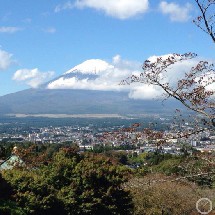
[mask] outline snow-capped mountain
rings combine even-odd
[[[3,114],[7,113],[44,114],[87,114],[125,114],[153,112],[153,113],[158,112],[169,111],[168,107],[163,107],[160,102],[153,100],[136,100],[128,96],[130,95],[133,89],[133,95],[141,95],[145,93],[146,98],[151,96],[150,93],[154,93],[152,89],[142,87],[130,89],[128,85],[123,88],[118,83],[124,78],[131,74],[139,72],[138,69],[134,69],[128,62],[120,62],[119,58],[115,58],[112,64],[108,63],[105,61],[97,59],[88,60],[74,67],[48,83],[42,85],[36,89],[30,89],[0,97],[0,113]],[[170,107],[174,106],[173,102]]]
[[[112,65],[103,60],[97,59],[93,59],[85,61],[84,62],[74,67],[66,72],[61,76],[54,80],[48,83],[46,87],[48,89],[79,89],[100,90],[113,90],[118,84],[119,83],[112,85],[114,84],[110,82],[110,74],[113,73],[114,69],[114,65]]]
[[[74,72],[78,72],[84,74],[95,74],[100,73],[113,68],[113,66],[109,64],[105,61],[98,59],[90,59],[92,60],[87,60],[80,64],[76,66],[64,73],[65,74],[73,73]]]

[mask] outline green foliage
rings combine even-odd
[[[58,202],[53,194],[52,186],[49,185],[45,183],[44,182],[41,176],[41,172],[38,170],[31,171],[24,169],[14,169],[9,171],[5,171],[4,174],[5,179],[9,181],[14,189],[15,191],[15,195],[14,193],[13,200],[21,207],[22,207],[24,212],[28,214],[40,214],[43,212],[49,213],[56,206],[57,202]]]
[[[12,188],[8,182],[3,178],[1,174],[0,175],[0,201],[3,199],[9,199],[13,192]]]
[[[161,153],[157,151],[157,152],[152,153],[148,153],[146,157],[146,162],[150,165],[157,165],[163,161],[164,160],[166,160],[172,158],[172,155],[171,154],[167,154]]]
[[[114,159],[121,164],[126,165],[128,164],[128,157],[126,152],[124,151],[110,150],[112,151],[108,151],[104,153],[104,155],[110,158]]]
[[[130,202],[131,200],[127,192],[123,191],[120,187],[126,180],[125,176],[126,170],[122,167],[113,164],[110,159],[100,155],[95,155],[90,153],[81,158],[76,156],[69,158],[64,155],[62,151],[56,155],[52,164],[45,168],[45,176],[49,175],[51,177],[47,178],[46,184],[52,184],[56,190],[60,190],[57,194],[58,198],[63,202],[66,211],[70,211],[71,214],[100,214],[105,212],[107,214],[119,214],[121,210],[127,214],[131,206]]]
[[[95,145],[93,149],[93,152],[96,153],[103,153],[109,151],[113,149],[113,147],[109,145],[104,145],[106,146],[102,145]]]
[[[211,167],[208,163],[207,159],[197,154],[186,156],[176,156],[169,154],[163,154],[158,151],[154,153],[128,154],[122,150],[108,150],[102,153],[95,153],[91,152],[79,154],[77,146],[70,147],[73,143],[68,143],[65,148],[61,148],[56,154],[56,151],[63,145],[57,145],[52,147],[52,145],[40,145],[24,149],[25,154],[24,158],[29,159],[32,161],[30,166],[3,171],[0,177],[0,214],[25,215],[29,214],[38,215],[48,214],[75,215],[90,214],[94,215],[107,214],[160,214],[163,210],[166,214],[170,208],[172,214],[180,214],[184,208],[176,205],[187,204],[184,200],[191,198],[194,203],[196,200],[196,193],[192,193],[191,184],[181,184],[171,183],[171,178],[176,177],[185,177],[196,173],[200,170],[204,172],[209,172]],[[215,179],[206,175],[190,178],[189,181],[193,181],[198,185],[206,185],[212,188]],[[139,185],[132,186],[128,189],[125,189],[125,185],[128,179],[132,181],[137,176]],[[45,163],[35,157],[39,158],[45,151],[49,156],[49,160]],[[138,168],[131,170],[119,163],[126,165],[138,165]],[[157,183],[148,183],[148,181],[155,181],[164,178],[167,182]],[[154,175],[150,176],[149,172],[160,173],[165,173],[157,178]],[[190,197],[183,196],[187,191]],[[213,156],[206,156],[211,160]],[[165,207],[166,204],[170,204],[170,207]],[[168,178],[164,175],[172,175]],[[36,165],[37,161],[41,165]],[[136,206],[133,210],[133,204]]]
[[[133,154],[129,156],[129,163],[132,164],[137,164],[137,163],[142,165],[143,164],[145,163],[145,160],[147,156],[147,153],[143,152],[145,153],[138,154],[140,155],[134,156]]]
[[[172,157],[168,159],[162,161],[157,165],[152,168],[153,170],[153,172],[158,172],[163,173],[169,175],[174,174],[178,174],[176,175],[180,174],[181,170],[181,168],[179,166],[181,162],[181,159],[182,158],[174,156],[176,157]]]
[[[4,201],[0,201],[0,214],[7,215],[27,215],[22,209],[22,208],[17,205],[18,204],[13,201],[9,200],[2,200]]]
[[[41,166],[36,169],[16,169],[5,171],[3,174],[5,179],[9,181],[15,192],[14,198],[13,199],[19,207],[23,207],[23,212],[27,214],[81,214],[132,214],[132,203],[131,198],[128,192],[122,189],[122,184],[127,181],[129,171],[124,167],[120,166],[113,162],[111,159],[101,155],[96,155],[92,153],[81,155],[77,154],[75,149],[67,148],[61,150],[56,154],[48,165]]]
[[[24,215],[24,213],[22,213],[21,209],[16,203],[16,202],[10,200],[11,197],[13,193],[13,190],[10,184],[3,178],[1,174],[0,175],[0,214],[9,215]]]

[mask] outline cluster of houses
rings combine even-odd
[[[135,152],[138,154],[145,152],[155,152],[158,148],[164,153],[174,154],[176,155],[180,154],[183,146],[186,145],[190,146],[195,149],[202,152],[211,152],[215,151],[215,132],[206,130],[195,134],[190,135],[187,137],[179,137],[175,131],[169,130],[164,132],[162,137],[165,141],[160,146],[159,141],[163,139],[154,138],[153,140],[148,138],[148,136],[143,131],[136,129],[124,129],[121,127],[114,127],[114,126],[104,129],[98,129],[95,131],[93,127],[89,126],[82,127],[74,126],[69,126],[55,127],[49,126],[51,127],[37,128],[33,128],[28,132],[24,132],[16,134],[0,136],[0,141],[9,142],[31,142],[39,144],[50,143],[50,144],[70,142],[76,143],[79,147],[81,151],[84,150],[93,150],[97,146],[107,146],[111,147],[116,150],[122,149],[127,151],[128,153]],[[10,158],[3,162],[1,162],[0,169],[10,168],[9,164],[11,161],[15,162],[20,159],[16,158],[15,148]]]

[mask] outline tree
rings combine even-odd
[[[11,187],[4,178],[3,179],[1,173],[0,176],[0,200],[5,199],[9,199],[11,196],[13,192],[12,188]]]
[[[19,208],[15,201],[12,201],[11,198],[14,193],[14,192],[10,184],[3,178],[1,174],[0,175],[0,214],[8,215],[15,214],[19,215],[23,215],[26,213],[22,213],[22,211],[20,207]]]
[[[215,0],[195,0],[199,9],[201,14],[194,20],[193,21],[197,26],[210,36],[213,42],[215,43],[215,33],[214,29],[215,23],[215,17],[214,10]]]
[[[176,84],[172,85],[165,79],[167,71],[175,64],[184,61],[195,58],[198,55],[194,53],[187,53],[183,54],[172,54],[166,58],[162,57],[158,57],[154,62],[146,60],[143,65],[143,72],[139,75],[133,75],[125,80],[122,81],[121,84],[130,84],[135,82],[144,83],[148,85],[158,86],[164,90],[164,99],[173,98],[180,102],[187,108],[202,115],[206,118],[203,124],[207,124],[210,126],[215,126],[215,101],[214,97],[215,91],[214,87],[215,83],[215,66],[207,61],[199,61],[197,65],[191,68]],[[214,30],[215,20],[215,0],[209,0],[205,1],[195,0],[200,10],[201,15],[197,17],[194,21],[195,24],[210,36],[213,42],[215,42],[215,34]]]
[[[12,199],[19,207],[23,208],[23,212],[27,214],[73,214],[71,215],[80,214],[108,214],[132,214],[132,200],[129,192],[124,190],[122,186],[127,180],[130,172],[124,167],[119,165],[109,158],[91,153],[82,155],[78,154],[74,148],[63,148],[53,156],[52,162],[51,162],[46,165],[40,165],[36,168],[16,168],[12,170],[5,171],[3,174],[4,178],[10,183],[15,192]]]
[[[191,53],[181,54],[173,54],[166,58],[158,57],[155,62],[153,62],[146,60],[143,65],[143,72],[139,75],[134,75],[123,81],[123,84],[130,84],[136,82],[138,82],[161,87],[164,91],[164,98],[167,99],[171,97],[181,102],[187,108],[201,114],[209,120],[207,124],[212,124],[215,126],[214,122],[215,106],[214,98],[215,90],[210,88],[215,82],[215,69],[214,65],[209,63],[206,61],[201,61],[194,67],[183,76],[176,84],[172,85],[167,81],[165,80],[165,76],[170,66],[179,62],[194,58],[198,55]]]
[[[129,191],[130,189],[133,196],[134,206],[135,207],[134,214],[137,215],[156,215],[154,214],[163,215],[178,215],[185,214],[183,215],[197,214],[196,207],[196,203],[201,196],[206,196],[211,199],[213,199],[214,190],[206,189],[202,190],[196,185],[185,180],[179,181],[173,177],[168,177],[161,174],[150,174],[142,178],[132,178],[125,186]],[[214,214],[213,212],[210,214]]]
[[[194,120],[194,126],[189,130],[185,128],[187,130],[177,130],[174,134],[176,138],[186,138],[191,135],[209,129],[214,131],[215,123],[215,66],[211,63],[207,61],[200,61],[184,74],[185,75],[173,84],[169,83],[166,77],[171,70],[171,67],[184,61],[192,60],[198,56],[194,53],[179,54],[175,53],[165,57],[159,57],[153,61],[146,60],[143,65],[143,72],[138,75],[133,75],[122,81],[121,84],[143,83],[149,85],[155,86],[163,90],[164,100],[171,98],[175,99],[185,106],[185,107],[201,116],[200,121],[198,118]],[[199,184],[204,185],[206,184],[210,186],[214,183],[214,176],[215,158],[213,154],[204,153],[206,154],[200,154],[188,157],[189,163],[187,159],[180,167],[184,172],[184,178],[188,177]],[[199,9],[201,14],[193,21],[196,25],[209,35],[213,42],[215,42],[215,33],[214,29],[215,21],[215,0],[195,0]],[[162,143],[170,137],[161,132],[157,138],[157,132],[153,133],[153,129],[145,129],[144,133],[148,139],[160,139]],[[145,197],[145,201],[150,201],[150,197],[155,194],[162,193],[164,192],[159,184],[153,195],[150,192],[149,197]],[[141,185],[139,185],[136,190],[141,193],[134,201],[139,201],[141,195],[144,198],[145,191],[140,192]],[[156,204],[160,211],[160,202]],[[176,112],[181,114],[178,108]],[[138,214],[144,214],[143,210]],[[169,196],[176,194],[174,192]],[[171,183],[171,179],[170,181],[167,183]],[[182,214],[180,211],[178,214]],[[145,214],[150,214],[149,212]]]

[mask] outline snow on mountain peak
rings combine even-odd
[[[113,66],[109,64],[105,61],[98,59],[89,59],[91,60],[87,60],[80,64],[74,67],[68,71],[63,74],[68,74],[74,72],[79,72],[85,74],[96,74],[102,72],[103,72],[109,69],[113,69]]]

